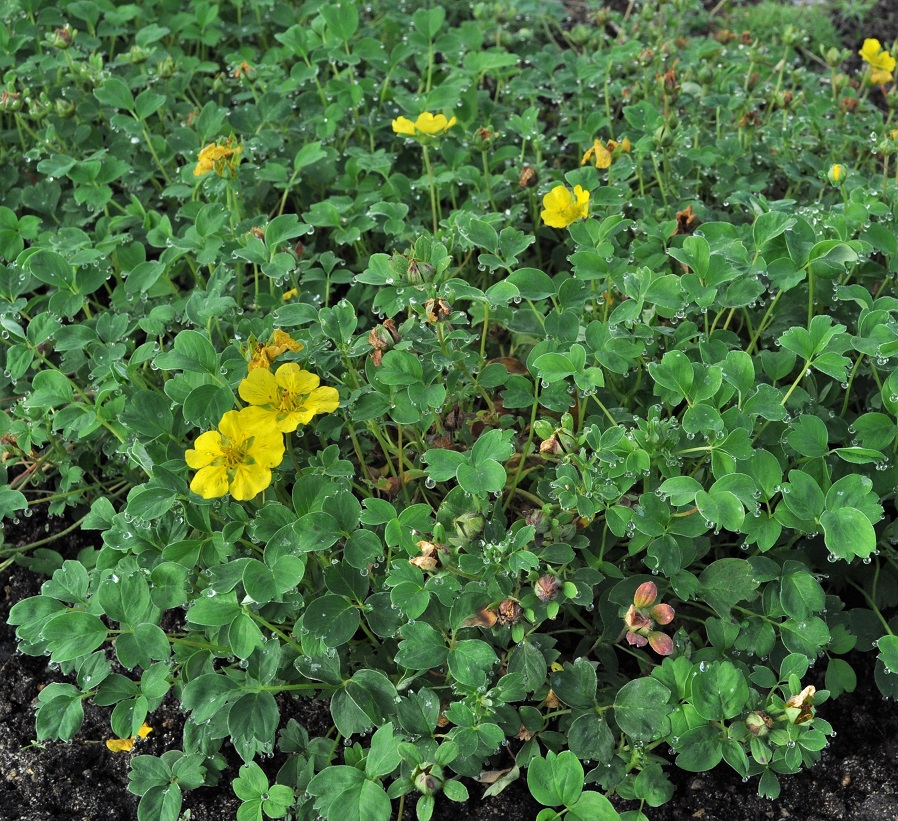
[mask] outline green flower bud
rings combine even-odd
[[[672,132],[666,125],[662,125],[655,130],[653,138],[657,146],[663,148],[669,147],[673,144],[674,140]]]
[[[176,66],[172,56],[167,56],[159,62],[156,69],[158,76],[164,79],[172,77],[176,71]]]
[[[76,106],[74,102],[61,98],[57,98],[54,103],[54,106],[57,116],[63,119],[69,119],[75,114]]]
[[[425,795],[433,795],[442,789],[443,781],[443,772],[441,766],[434,764],[430,764],[416,769],[413,779],[415,788]]]
[[[52,47],[63,50],[70,47],[77,32],[71,28],[67,23],[63,28],[57,29],[51,34],[47,36],[48,42]]]

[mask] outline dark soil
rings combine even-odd
[[[85,722],[73,742],[34,744],[34,702],[42,686],[66,679],[47,666],[46,660],[16,653],[13,629],[5,624],[11,605],[38,592],[43,577],[15,565],[0,576],[0,821],[122,821],[136,818],[137,797],[127,791],[129,757],[144,753],[156,755],[179,748],[184,717],[170,698],[148,719],[155,730],[130,753],[111,753],[103,743],[109,736],[109,711],[86,703]],[[898,704],[882,699],[872,679],[873,654],[858,654],[851,660],[859,673],[858,691],[822,706],[820,712],[838,731],[815,768],[783,779],[783,793],[776,802],[757,797],[755,779],[746,783],[725,766],[699,776],[669,768],[677,788],[673,801],[657,809],[643,808],[652,821],[765,821],[790,818],[799,821],[897,821],[898,810]],[[465,806],[439,800],[434,821],[534,821],[540,808],[530,796],[524,781],[517,781],[497,797],[481,800],[483,785],[467,782],[472,798]],[[191,810],[190,821],[224,821],[235,818],[239,803],[229,786],[241,763],[231,751],[221,786],[202,788],[185,794],[184,808]],[[326,702],[286,699],[281,702],[283,721],[292,716],[314,735],[324,735],[331,726]],[[36,515],[9,532],[8,543],[21,544],[46,536]],[[90,535],[75,534],[56,547],[69,558],[90,542]],[[281,762],[277,756],[265,765],[272,779]],[[620,810],[636,808],[633,802],[615,801]],[[413,802],[409,803],[403,821],[414,819]]]

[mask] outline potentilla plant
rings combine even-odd
[[[0,515],[12,519],[44,509],[98,535],[98,546],[71,556],[53,536],[0,548],[3,568],[16,561],[46,576],[40,595],[15,604],[11,616],[23,653],[46,657],[69,678],[37,693],[37,741],[77,739],[85,701],[111,708],[109,749],[130,759],[141,820],[176,821],[185,791],[225,781],[242,801],[238,819],[315,819],[431,817],[438,804],[492,796],[520,780],[549,818],[643,821],[672,795],[671,766],[694,773],[729,766],[773,799],[783,777],[817,762],[831,732],[826,701],[856,688],[849,650],[876,650],[875,680],[885,696],[898,696],[898,637],[888,611],[898,579],[894,494],[898,481],[898,299],[895,294],[894,46],[871,39],[856,45],[866,68],[843,72],[844,52],[826,50],[824,75],[792,28],[770,43],[730,31],[690,2],[590,11],[589,23],[571,27],[560,5],[531,2],[369,7],[341,4],[142,7],[103,16],[88,3],[10,18],[5,37],[0,225],[0,334],[4,349]],[[181,748],[140,754],[166,699],[186,713]],[[331,727],[316,737],[297,720],[297,698],[327,701]],[[243,764],[226,770],[228,748]]]

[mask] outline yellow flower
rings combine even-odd
[[[331,387],[319,387],[320,380],[318,376],[302,369],[295,363],[287,363],[280,366],[274,374],[267,370],[255,369],[241,382],[238,389],[240,397],[251,406],[241,411],[251,423],[262,429],[275,429],[282,432],[294,432],[299,425],[308,423],[317,414],[329,413],[337,409],[339,402],[337,390]]]
[[[543,197],[543,203],[544,209],[541,213],[542,219],[547,226],[558,228],[564,228],[579,220],[588,217],[588,206],[590,194],[579,185],[575,186],[573,193],[564,186],[560,185],[555,187]]]
[[[248,364],[248,372],[260,368],[268,369],[275,358],[289,350],[295,353],[301,351],[304,346],[295,340],[288,334],[280,330],[275,330],[267,346],[258,341],[251,342],[250,346],[251,358]],[[286,293],[283,298],[288,298]]]
[[[271,469],[281,463],[285,449],[283,437],[277,428],[259,426],[247,413],[249,409],[225,412],[218,426],[218,430],[205,432],[198,437],[193,448],[186,451],[185,460],[189,466],[197,471],[190,485],[191,490],[206,499],[224,496],[228,492],[234,499],[242,501],[253,498],[272,483]]]
[[[847,170],[843,164],[833,164],[828,171],[827,178],[833,185],[838,186],[843,182],[847,175]]]
[[[581,161],[581,165],[585,165],[592,158],[597,169],[602,169],[610,167],[613,157],[621,153],[629,153],[631,150],[630,138],[626,137],[620,142],[610,138],[605,145],[598,139],[594,140],[593,146],[588,149],[584,154]]]
[[[407,118],[402,116],[392,121],[392,128],[395,133],[414,137],[419,133],[429,136],[435,136],[442,135],[458,121],[455,116],[448,120],[444,114],[433,114],[429,112],[424,112],[413,122]]]
[[[114,752],[130,751],[133,747],[134,743],[137,738],[144,738],[153,730],[150,726],[144,722],[136,735],[126,739],[109,739],[105,742],[108,749]]]
[[[879,40],[873,38],[869,38],[864,41],[862,49],[858,52],[862,59],[870,65],[872,69],[878,69],[890,74],[896,69],[896,60],[889,52],[884,50]]]
[[[298,295],[298,290],[296,287],[285,292],[282,296],[282,300],[286,302]]]
[[[893,74],[889,71],[876,68],[871,68],[869,79],[870,85],[883,85],[894,80]]]
[[[220,176],[233,176],[242,150],[242,145],[233,146],[233,139],[229,138],[224,144],[213,143],[206,146],[199,152],[197,164],[194,169],[193,176],[201,176],[213,171]]]
[[[612,158],[610,150],[597,139],[595,138],[593,146],[585,152],[581,161],[581,165],[585,165],[593,157],[596,169],[604,169],[610,167]]]

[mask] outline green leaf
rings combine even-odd
[[[424,621],[417,621],[413,623],[405,624],[400,630],[401,640],[395,656],[395,663],[409,670],[423,670],[440,667],[445,663],[449,652],[446,640],[440,633]]]
[[[490,645],[482,641],[474,639],[459,641],[450,651],[448,657],[448,664],[450,672],[457,682],[464,686],[475,689],[486,685],[492,676],[493,668],[497,660],[496,654]]]
[[[123,109],[133,111],[135,106],[134,98],[128,86],[119,77],[109,76],[101,87],[94,89],[94,95],[99,102],[104,105],[108,105],[119,109]]]
[[[830,553],[839,558],[849,561],[856,557],[865,558],[869,556],[876,550],[877,540],[875,531],[867,516],[856,508],[845,507],[835,510],[826,510],[819,518],[824,534],[824,541]]]
[[[573,821],[620,821],[621,817],[614,808],[610,801],[603,795],[594,791],[586,791],[581,794],[579,798],[564,817]]]
[[[358,609],[353,603],[344,597],[331,594],[326,594],[313,600],[306,609],[302,625],[313,635],[320,639],[329,647],[337,647],[348,642],[359,628],[361,619]]]
[[[726,720],[738,715],[744,708],[748,700],[749,692],[748,684],[743,673],[727,660],[722,662],[702,663],[695,670],[692,682],[692,703],[696,711],[701,717],[711,721]]]
[[[670,690],[654,678],[643,677],[628,682],[618,692],[614,701],[614,717],[621,731],[637,742],[648,742],[669,732],[670,725],[669,716],[673,708],[668,702],[671,695]]]
[[[573,806],[582,793],[584,780],[583,766],[570,750],[557,755],[550,751],[545,758],[535,757],[530,760],[527,772],[527,783],[531,794],[536,801],[545,806]]]
[[[701,585],[698,596],[703,599],[723,618],[728,620],[733,606],[739,601],[751,601],[756,597],[759,583],[754,577],[754,570],[748,561],[735,558],[719,559],[706,567],[699,577]]]
[[[499,248],[499,236],[495,229],[488,223],[475,217],[470,217],[459,221],[459,231],[463,237],[474,245],[484,249],[494,254],[498,254]]]
[[[597,681],[595,668],[586,659],[579,659],[573,664],[565,663],[563,670],[552,674],[551,681],[553,691],[560,700],[569,706],[575,708],[589,709],[594,707]]]
[[[320,10],[321,15],[324,19],[330,32],[345,44],[352,38],[359,26],[359,15],[354,0],[343,0],[339,4],[323,6]]]
[[[77,733],[83,722],[83,701],[80,690],[72,685],[60,683],[50,683],[38,695],[38,709],[35,719],[36,732],[38,740],[48,739],[69,740]]]
[[[372,726],[382,724],[387,716],[392,715],[395,710],[396,688],[382,672],[369,669],[359,669],[342,689],[335,692],[331,699],[331,713],[334,723],[341,734],[346,737],[356,733],[367,732]]]
[[[246,693],[236,700],[228,713],[228,731],[234,740],[238,751],[247,763],[251,758],[246,757],[242,745],[259,750],[267,748],[273,750],[275,733],[279,719],[279,711],[273,695],[269,692],[257,692],[255,693]]]
[[[590,712],[575,719],[567,730],[568,747],[581,760],[592,760],[599,764],[605,764],[610,762],[614,752],[614,738],[603,716],[594,712]]]
[[[476,467],[466,464],[460,464],[457,469],[456,474],[458,482],[461,488],[472,495],[483,496],[489,493],[500,493],[504,488],[507,477],[506,471],[499,463],[492,460],[487,460]]]
[[[387,723],[376,731],[371,739],[370,746],[365,761],[365,774],[372,779],[388,775],[399,766],[401,760],[399,755],[398,748],[399,739],[394,736],[392,723]]]
[[[42,633],[42,638],[48,642],[48,648],[52,661],[58,663],[71,660],[94,651],[105,642],[108,632],[103,622],[96,616],[83,611],[71,610],[53,617],[45,624]]]

